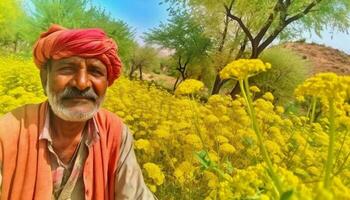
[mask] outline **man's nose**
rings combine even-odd
[[[79,89],[81,90],[85,90],[87,88],[91,87],[91,80],[90,82],[89,77],[86,69],[80,69],[77,73],[74,78],[74,86]]]

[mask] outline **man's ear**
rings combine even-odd
[[[47,67],[45,67],[41,69],[40,72],[41,83],[43,88],[44,94],[47,95],[46,92],[47,77],[48,75]]]

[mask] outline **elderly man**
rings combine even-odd
[[[101,29],[67,29],[53,24],[46,33],[42,34],[36,43],[33,51],[35,63],[40,70],[40,76],[48,101],[37,105],[26,105],[3,116],[0,120],[0,135],[1,199],[92,199],[96,200],[107,199],[154,199],[153,195],[145,185],[140,168],[136,160],[132,144],[132,137],[126,125],[115,115],[105,110],[100,108],[107,89],[120,74],[121,68],[121,62],[117,55],[117,47],[113,40],[107,37]]]

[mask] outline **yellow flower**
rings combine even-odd
[[[260,196],[260,200],[270,200],[269,196],[268,196],[264,194]]]
[[[170,132],[168,128],[162,127],[159,128],[154,131],[154,135],[159,138],[166,138],[170,136]]]
[[[157,191],[157,186],[152,184],[148,184],[147,186],[148,186],[150,190],[154,193]]]
[[[264,63],[259,59],[240,59],[232,62],[225,66],[220,72],[220,76],[222,79],[235,78],[239,80],[242,80],[248,77],[255,75],[260,72],[262,71],[266,71],[268,69],[272,66],[268,63]]]
[[[146,151],[148,151],[150,147],[151,146],[149,141],[144,139],[140,139],[136,141],[135,140],[135,145],[136,149],[142,149]]]
[[[260,92],[260,89],[256,86],[251,86],[250,89],[251,91],[256,93]]]
[[[192,145],[194,145],[192,146],[196,149],[200,149],[202,148],[202,144],[201,140],[198,135],[193,134],[189,134],[184,137],[186,138],[184,138],[186,143]]]
[[[205,170],[204,173],[205,178],[208,180],[208,187],[212,189],[218,188],[217,187],[219,183],[219,178],[213,173],[209,171]]]
[[[219,135],[215,137],[215,139],[219,144],[228,143],[229,141],[225,136]]]
[[[165,176],[164,175],[159,166],[153,163],[148,162],[143,165],[143,167],[146,171],[148,176],[149,177],[154,181],[156,185],[162,185],[164,181]]]
[[[325,103],[325,100],[333,100],[336,102],[343,102],[348,95],[349,88],[350,82],[348,81],[348,77],[339,76],[334,73],[320,73],[306,80],[303,84],[299,85],[295,91],[295,95],[296,95],[298,99],[303,100],[307,96],[315,97],[321,99],[322,103]]]
[[[220,145],[219,150],[220,148],[220,151],[227,154],[231,154],[235,152],[236,150],[232,145],[228,143],[223,143],[225,144]]]
[[[206,116],[206,118],[205,119],[207,123],[214,124],[219,122],[219,119],[214,115],[213,114]]]
[[[208,154],[210,160],[214,162],[216,162],[220,159],[219,158],[216,152],[214,151],[210,151]]]
[[[263,96],[263,98],[267,100],[272,102],[274,99],[274,97],[272,93],[270,92],[266,92]]]
[[[186,161],[184,161],[175,169],[174,174],[174,175],[181,184],[185,182],[185,181],[189,181],[193,179],[193,175],[195,168],[190,162]]]
[[[284,113],[285,110],[284,109],[282,106],[276,106],[276,112],[280,114]]]
[[[175,95],[186,95],[196,93],[200,91],[204,86],[204,84],[200,81],[193,79],[186,79],[186,80],[179,84],[179,85],[175,91]]]

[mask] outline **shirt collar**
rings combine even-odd
[[[95,142],[100,139],[100,132],[96,121],[95,116],[93,118],[88,120],[87,123],[87,129],[84,130],[86,130],[88,135],[87,136],[85,143],[88,147],[89,146]],[[51,145],[52,143],[52,138],[50,132],[50,112],[48,108],[45,114],[45,119],[44,126],[39,136],[39,140],[47,140]]]

